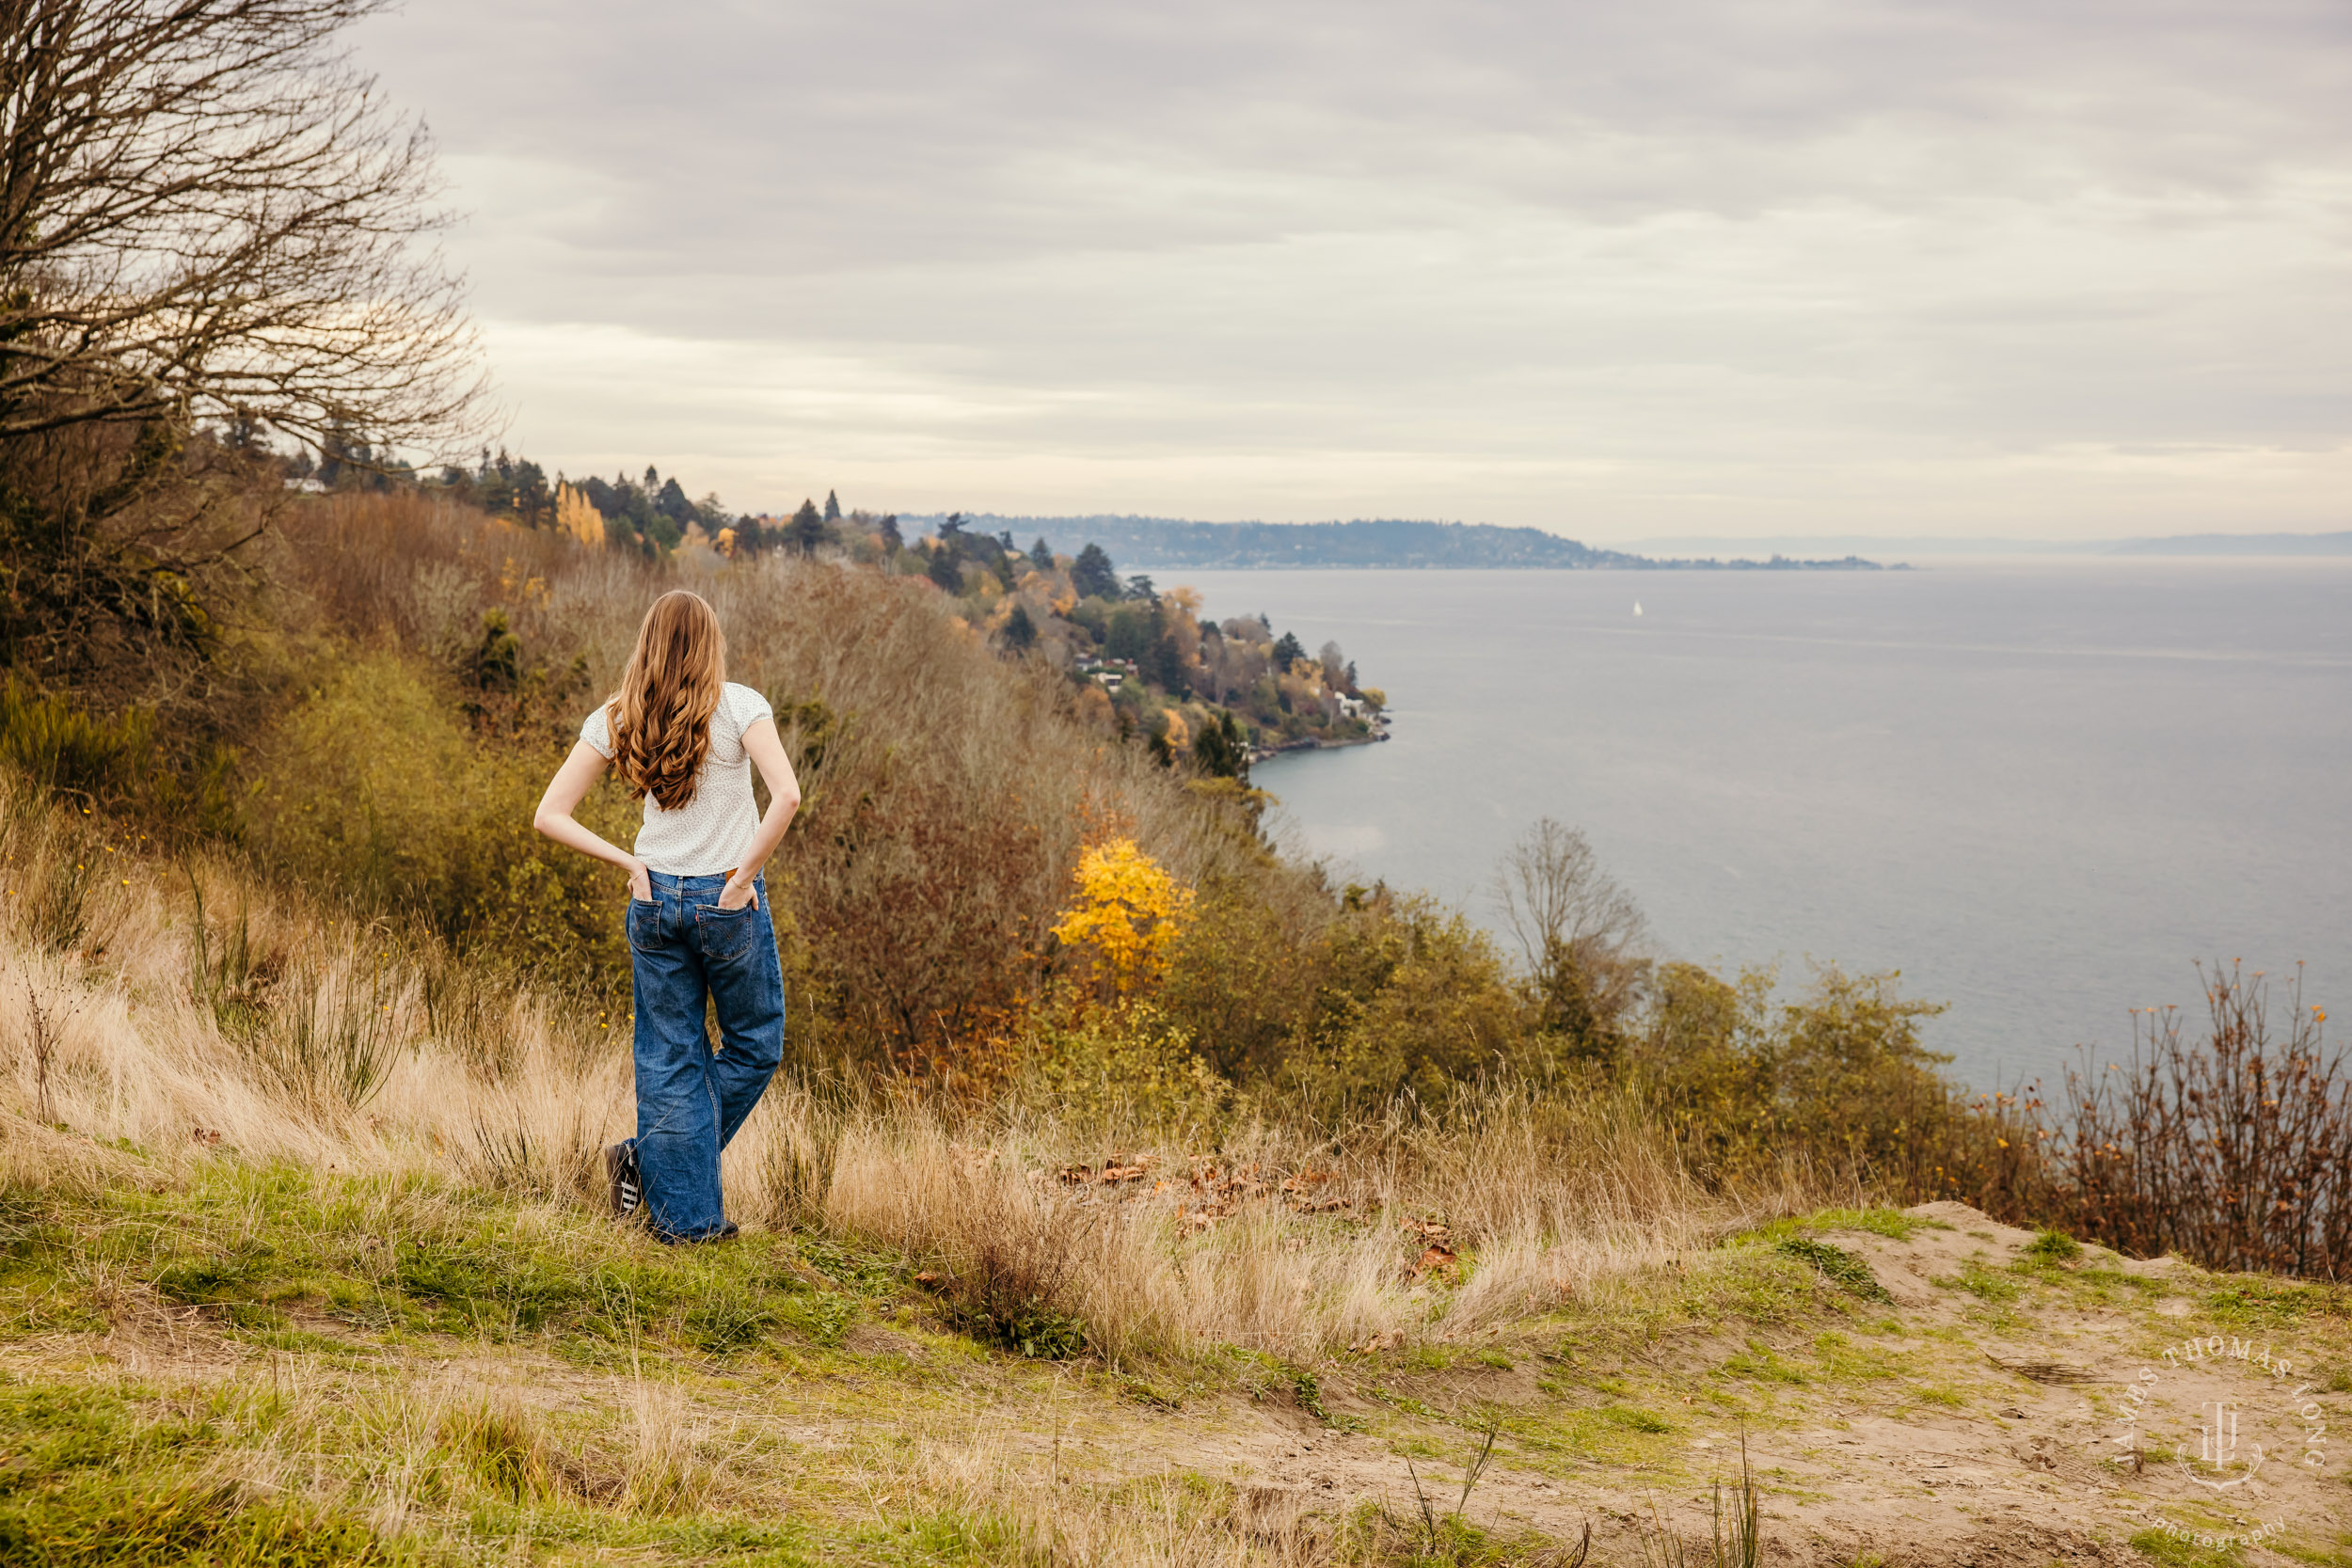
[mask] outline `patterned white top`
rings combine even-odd
[[[634,852],[655,871],[680,876],[702,876],[735,871],[758,827],[750,760],[742,745],[742,735],[760,719],[772,717],[771,705],[755,689],[726,682],[712,715],[710,741],[693,797],[678,810],[664,810],[649,793],[644,800],[644,819]],[[580,737],[609,760],[613,752],[607,709],[601,705],[583,721]]]

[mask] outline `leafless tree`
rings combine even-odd
[[[422,241],[443,223],[423,126],[393,118],[373,84],[336,51],[337,35],[381,0],[0,0],[0,438],[37,435],[93,421],[262,420],[316,444],[355,435],[378,442],[427,442],[459,423],[479,391],[472,332],[462,310],[461,283]]]
[[[142,669],[162,647],[201,647],[217,626],[215,585],[267,520],[274,482],[257,449],[268,426],[334,454],[449,446],[470,436],[482,383],[460,282],[429,242],[443,221],[423,126],[396,117],[337,46],[340,33],[383,0],[0,0],[0,658],[65,677],[123,653]]]
[[[1642,950],[1647,935],[1646,922],[1630,894],[1604,871],[1583,832],[1548,817],[1539,819],[1504,855],[1492,894],[1523,954],[1550,1026],[1581,1036],[1606,1036],[1631,1005],[1648,967]]]

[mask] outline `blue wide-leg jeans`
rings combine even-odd
[[[633,1142],[649,1224],[665,1242],[696,1241],[717,1236],[725,1225],[720,1173],[720,1154],[756,1104],[780,1063],[785,1020],[783,983],[764,875],[755,882],[755,899],[732,912],[717,908],[725,875],[682,877],[652,872],[652,901],[630,900],[626,917],[634,981],[634,1062],[639,1130]],[[713,1050],[705,1024],[707,996],[715,1013],[722,1045]]]

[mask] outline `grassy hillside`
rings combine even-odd
[[[2169,1539],[2236,1527],[2097,1447],[2134,1366],[2191,1331],[2292,1338],[2328,1420],[2352,1383],[2342,1291],[2080,1248],[1951,1202],[2147,1219],[2132,1165],[2070,1183],[2040,1106],[1961,1095],[1920,1042],[1928,1008],[1879,978],[1825,971],[1800,992],[1653,958],[1633,939],[1560,938],[1515,964],[1458,913],[1392,890],[1338,887],[1263,843],[1247,792],[1090,715],[1051,665],[980,639],[944,586],[841,557],[609,551],[409,492],[302,502],[196,664],[148,686],[0,689],[0,1560],[50,1564],[485,1562],[1569,1563],[1671,1561],[1754,1500],[1764,1561],[2228,1561]],[[633,1124],[617,884],[529,834],[530,806],[660,586],[709,595],[729,630],[731,672],[773,701],[809,801],[772,873],[792,1015],[790,1066],[726,1155],[737,1244],[674,1252],[603,1217],[595,1152]],[[2279,1495],[2300,1561],[2341,1561],[2344,1468],[2332,1460]],[[1114,910],[1089,877],[1114,851],[1161,901]],[[589,809],[616,836],[632,808],[612,792]]]

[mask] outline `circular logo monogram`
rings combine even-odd
[[[2278,1489],[2264,1482],[2284,1465],[2323,1472],[2327,1465],[2328,1428],[2313,1386],[2298,1376],[2300,1362],[2279,1354],[2267,1341],[2212,1335],[2169,1346],[2128,1380],[2106,1443],[2109,1463],[2137,1472],[2167,1472],[2180,1482],[2179,1497],[2260,1514]],[[2283,1518],[2266,1518],[2241,1532],[2195,1530],[2152,1516],[2152,1525],[2186,1543],[2216,1549],[2265,1543],[2285,1530]]]

